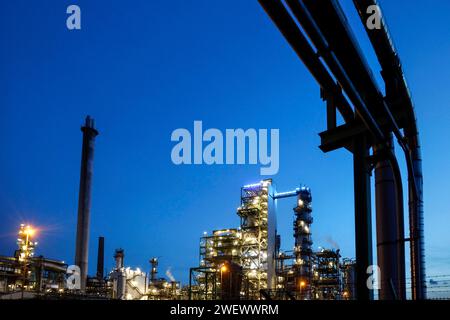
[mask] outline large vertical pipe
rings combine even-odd
[[[394,156],[392,152],[390,162],[393,171],[396,189],[397,229],[398,239],[397,243],[398,253],[398,261],[399,293],[398,298],[405,300],[406,298],[406,291],[405,268],[405,242],[404,219],[403,188],[400,168],[397,159],[393,158]]]
[[[103,275],[104,269],[104,237],[99,237],[98,240],[98,247],[97,266],[97,273],[96,275],[98,279],[103,279],[104,273]]]
[[[91,198],[91,191],[93,170],[94,148],[95,137],[98,135],[98,131],[94,127],[94,120],[87,116],[86,118],[85,125],[81,129],[83,133],[82,156],[81,163],[80,184],[79,193],[78,212],[77,231],[76,242],[75,263],[80,269],[81,291],[84,292],[86,286],[88,266],[88,253],[89,233]]]
[[[355,236],[356,258],[356,290],[357,300],[373,300],[373,291],[367,285],[367,268],[373,264],[372,253],[372,235],[371,210],[370,166],[368,162],[369,150],[366,136],[359,136],[354,139],[353,162],[354,160],[354,191],[355,213]]]
[[[389,87],[386,89],[394,94],[394,100],[397,108],[402,108],[409,118],[404,129],[406,138],[409,148],[409,156],[412,162],[408,179],[409,183],[409,206],[411,270],[412,286],[412,297],[414,300],[419,299],[426,299],[424,236],[423,197],[423,182],[421,148],[419,140],[419,136],[415,114],[414,107],[402,68],[401,63],[391,37],[383,14],[377,0],[353,0],[355,6],[376,53],[379,62],[382,68],[382,74]],[[381,29],[375,29],[371,30],[367,28],[366,23],[370,14],[367,12],[368,6],[377,6],[380,14],[381,22]]]
[[[396,178],[391,162],[384,156],[388,153],[385,146],[374,146],[374,152],[375,158],[378,159],[375,169],[375,186],[377,238],[377,260],[380,271],[380,284],[379,299],[384,300],[405,299],[404,284],[405,280],[404,271],[404,241],[403,220],[402,189],[400,176]],[[392,137],[388,147],[393,153]]]

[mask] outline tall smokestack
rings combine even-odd
[[[98,279],[103,279],[104,273],[103,275],[104,265],[104,237],[99,237],[98,240],[98,248],[97,267],[97,273],[96,275]]]
[[[94,127],[94,120],[87,116],[86,118],[85,125],[80,129],[83,133],[83,139],[80,180],[77,229],[76,243],[75,264],[80,268],[81,286],[81,291],[85,291],[88,267],[88,253],[89,231],[91,200],[91,190],[93,169],[94,147],[95,138],[98,134],[98,132]]]

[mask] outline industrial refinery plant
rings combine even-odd
[[[278,193],[272,180],[265,180],[259,183],[241,187],[241,204],[237,210],[237,214],[240,219],[240,227],[218,230],[204,234],[200,241],[200,266],[190,269],[189,298],[202,300],[217,299],[230,300],[234,299],[301,300],[309,300],[313,299],[328,300],[354,299],[354,261],[347,259],[342,259],[339,251],[323,249],[314,253],[311,226],[313,222],[312,213],[312,194],[309,188],[303,187],[287,192]],[[281,236],[277,234],[276,222],[277,216],[277,201],[289,198],[295,198],[293,210],[293,233],[295,244],[292,251],[284,252],[280,250]]]
[[[271,179],[255,184],[241,187],[241,203],[236,212],[241,222],[238,228],[231,228],[214,231],[210,234],[206,233],[200,239],[200,265],[189,269],[189,284],[183,285],[174,279],[169,270],[165,273],[169,278],[158,277],[158,258],[154,257],[149,260],[149,272],[135,268],[127,267],[125,263],[125,249],[117,248],[114,253],[115,266],[108,274],[104,275],[104,238],[99,236],[98,243],[97,270],[96,275],[76,278],[82,271],[61,261],[50,260],[41,256],[35,257],[33,253],[36,245],[34,227],[22,224],[18,233],[18,248],[13,257],[0,257],[0,291],[2,299],[27,298],[58,299],[109,299],[132,300],[311,300],[345,300],[354,299],[354,267],[355,261],[348,259],[342,259],[339,250],[322,249],[317,252],[313,251],[312,226],[312,194],[309,188],[301,187],[289,192],[278,193]],[[280,251],[281,236],[276,233],[277,200],[293,199],[293,233],[295,244],[293,251]]]
[[[311,300],[347,300],[355,298],[355,262],[350,259],[342,259],[339,251],[322,249],[318,252],[313,251],[312,224],[312,191],[305,186],[286,192],[278,192],[271,178],[254,184],[243,186],[240,191],[240,204],[236,212],[240,222],[239,227],[216,230],[200,238],[199,265],[189,269],[189,284],[183,285],[172,276],[169,269],[166,273],[168,279],[158,276],[158,257],[149,258],[149,272],[125,265],[125,249],[117,248],[113,255],[115,266],[108,274],[104,274],[105,238],[99,236],[96,274],[88,277],[88,254],[95,139],[99,133],[92,118],[88,115],[81,130],[83,134],[75,254],[75,265],[69,265],[63,261],[50,260],[41,256],[35,257],[36,229],[29,225],[21,225],[18,234],[18,248],[12,257],[0,257],[0,298],[7,299],[41,298],[46,299],[108,299],[131,300]],[[277,201],[289,201],[293,202],[293,235],[295,242],[293,251],[280,251],[281,237],[277,232]]]
[[[345,301],[450,300],[450,260],[446,195],[449,178],[446,142],[449,114],[445,106],[450,66],[444,66],[450,48],[440,44],[450,31],[442,26],[449,4],[432,4],[425,15],[426,0],[400,17],[408,3],[387,2],[402,46],[410,49],[406,58],[419,108],[415,106],[404,69],[379,0],[239,0],[193,4],[182,1],[175,3],[139,1],[139,5],[126,6],[119,2],[86,4],[86,27],[68,28],[77,13],[67,17],[67,31],[54,13],[60,7],[49,4],[17,5],[5,0],[6,42],[1,69],[9,70],[10,76],[0,77],[0,87],[5,88],[2,144],[0,200],[2,252],[0,258],[0,300],[91,300],[196,301],[192,306],[202,301],[241,301],[229,305],[271,305],[254,301],[274,301],[278,305],[293,305],[290,301]],[[321,237],[331,232],[341,244]],[[39,31],[28,35],[29,26],[39,26]],[[44,20],[38,17],[43,10],[51,10]],[[54,234],[45,238],[43,225]],[[104,19],[91,16],[109,11]],[[103,121],[98,127],[90,114]],[[421,18],[421,26],[408,25]],[[330,244],[320,248],[322,239]],[[425,120],[420,128],[418,118]]]
[[[95,139],[99,133],[92,118],[88,116],[82,129],[83,135],[75,255],[75,265],[69,265],[62,261],[50,260],[41,256],[35,257],[36,229],[29,225],[21,225],[18,234],[18,248],[12,257],[0,257],[0,295],[2,299],[32,298],[57,299],[175,300],[187,299],[192,300],[309,300],[314,299],[329,300],[354,299],[355,262],[348,259],[341,259],[340,251],[322,249],[318,252],[313,251],[312,224],[312,194],[310,188],[303,186],[287,192],[278,192],[272,180],[268,179],[255,184],[243,186],[240,191],[240,204],[236,212],[240,222],[239,227],[219,230],[204,234],[200,241],[199,254],[199,265],[189,269],[189,284],[182,285],[171,274],[169,269],[166,273],[169,279],[158,277],[158,257],[149,258],[149,272],[129,267],[125,265],[125,249],[117,248],[114,253],[115,266],[108,274],[104,275],[105,237],[98,237],[97,273],[93,276],[88,276],[88,257],[91,198]],[[293,233],[295,244],[291,252],[280,251],[281,237],[277,232],[277,201],[289,201],[293,202]]]

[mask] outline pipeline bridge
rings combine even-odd
[[[353,0],[381,68],[384,90],[380,89],[375,79],[343,10],[337,0],[258,0],[260,4],[319,85],[327,112],[326,122],[327,130],[319,134],[321,138],[320,150],[327,153],[344,147],[353,154],[356,264],[356,294],[358,300],[373,300],[373,290],[367,287],[368,270],[373,264],[371,194],[371,175],[374,170],[375,182],[377,263],[380,270],[380,285],[379,298],[389,300],[406,300],[405,261],[405,242],[410,242],[411,293],[414,300],[426,299],[426,287],[423,216],[423,182],[421,149],[413,102],[404,75],[400,60],[377,0]],[[399,156],[406,163],[408,184],[409,237],[405,237],[402,179],[398,161]],[[370,29],[365,22],[371,17],[368,8],[378,8],[380,28]],[[394,147],[394,138],[400,147],[402,154],[397,156]],[[337,124],[337,111],[342,116],[344,124]]]

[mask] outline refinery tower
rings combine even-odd
[[[189,299],[218,299],[334,299],[339,298],[342,291],[339,263],[339,252],[332,250],[324,250],[316,254],[312,248],[313,243],[311,230],[312,218],[312,198],[310,189],[306,187],[297,188],[293,191],[278,193],[271,179],[241,187],[240,204],[237,211],[240,221],[240,227],[217,230],[203,236],[200,241],[200,266],[190,269]],[[278,199],[295,198],[293,229],[295,245],[292,251],[281,251],[276,219]]]

